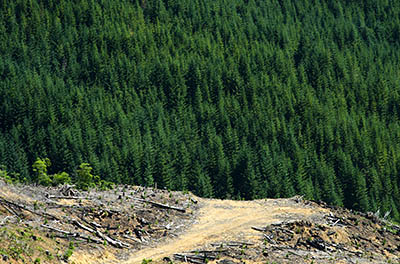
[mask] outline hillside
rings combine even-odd
[[[393,263],[400,261],[400,227],[370,214],[364,214],[343,209],[330,207],[323,203],[305,201],[298,197],[287,199],[271,199],[251,201],[236,201],[199,198],[190,193],[186,194],[150,188],[119,186],[109,191],[97,191],[79,192],[69,186],[54,188],[47,188],[24,185],[8,185],[0,181],[0,263],[73,263],[77,264],[96,263],[123,263],[127,264],[154,263],[178,263],[182,262],[231,264],[236,263]]]
[[[400,177],[400,85],[400,2],[384,0],[348,1],[342,0],[269,0],[265,1],[243,0],[76,0],[72,1],[0,0],[0,165],[14,180],[31,183],[42,182],[31,168],[38,158],[51,160],[50,174],[66,171],[76,182],[76,168],[85,161],[93,167],[94,174],[114,183],[158,187],[170,190],[189,190],[202,197],[246,199],[289,197],[298,195],[361,211],[390,212],[390,217],[400,220]]]

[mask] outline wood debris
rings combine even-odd
[[[258,243],[253,241],[222,241],[218,243],[211,243],[206,247],[193,251],[174,254],[174,259],[179,262],[202,263],[212,260],[217,264],[249,263],[264,263],[268,262],[275,263],[385,263],[389,260],[393,263],[400,262],[400,227],[389,222],[384,219],[377,218],[375,214],[364,214],[341,208],[332,207],[320,202],[317,206],[322,206],[329,209],[327,213],[316,219],[291,220],[279,222],[265,226],[252,226],[248,228],[259,232],[260,236]],[[304,203],[316,206],[314,202],[304,201]]]
[[[28,201],[10,199],[4,195],[0,194],[0,226],[6,225],[11,222],[18,221],[18,225],[28,226],[46,234],[50,238],[57,238],[57,244],[64,240],[66,246],[72,241],[81,241],[80,247],[105,247],[110,252],[110,248],[134,250],[156,242],[174,234],[186,226],[192,221],[192,216],[188,214],[186,208],[195,209],[195,205],[189,196],[162,190],[138,187],[118,186],[115,190],[103,191],[92,190],[85,192],[76,190],[69,184],[58,188],[24,187],[25,190],[31,192],[28,194],[38,200]]]

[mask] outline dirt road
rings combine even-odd
[[[201,206],[198,220],[183,234],[162,244],[157,245],[152,248],[147,248],[134,253],[125,264],[131,264],[142,263],[142,259],[151,259],[156,262],[164,257],[171,256],[175,253],[193,250],[213,242],[232,241],[253,241],[259,239],[260,233],[251,229],[251,226],[262,226],[287,219],[294,218],[299,219],[308,218],[322,212],[314,208],[308,207],[300,203],[296,203],[293,199],[283,199],[248,201],[214,200],[206,199],[199,199]]]

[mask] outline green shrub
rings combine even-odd
[[[51,178],[50,177],[47,173],[47,167],[51,165],[51,163],[49,159],[47,158],[44,159],[38,158],[37,159],[33,165],[32,166],[33,170],[35,173],[35,182],[45,186],[49,186],[52,182]]]
[[[10,183],[14,182],[13,181],[13,180],[7,172],[5,166],[0,166],[0,178],[2,178],[5,182]]]
[[[106,190],[113,189],[114,187],[114,183],[108,181],[102,180],[100,180],[98,184],[96,184],[99,189],[102,190]]]
[[[48,175],[47,170],[48,172],[48,167],[52,165],[50,159],[46,158],[42,159],[38,158],[32,166],[33,171],[35,172],[35,176],[34,181],[35,182],[42,185],[47,186],[51,185],[56,186],[60,184],[71,183],[71,178],[70,178],[68,173],[64,172],[57,173],[53,175]]]
[[[66,262],[72,255],[73,253],[73,250],[69,249],[64,253],[63,258]]]
[[[64,172],[62,172],[60,173],[55,174],[51,177],[53,178],[52,182],[53,186],[58,186],[56,185],[71,183],[71,178],[70,178],[68,173]]]
[[[95,181],[96,180],[100,177],[96,176],[94,176],[91,172],[93,168],[91,167],[89,163],[82,163],[77,171],[77,179],[76,186],[78,189],[87,190],[92,187],[94,187],[96,186]]]

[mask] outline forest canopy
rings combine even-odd
[[[37,177],[31,166],[40,158],[50,159],[49,176],[63,171],[76,183],[79,179],[79,166],[86,163],[103,181],[151,186],[157,183],[158,187],[176,190],[189,190],[206,197],[249,199],[268,197],[288,197],[296,194],[363,211],[390,211],[393,218],[400,219],[400,197],[400,1],[382,0],[349,1],[345,0],[118,0],[0,0],[0,164],[3,172],[21,181],[34,182]]]

